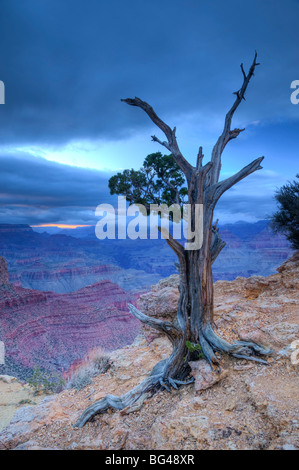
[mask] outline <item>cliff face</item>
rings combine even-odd
[[[61,234],[50,235],[46,233],[36,233],[28,226],[0,225],[0,252],[5,258],[9,267],[10,281],[14,284],[29,289],[59,293],[65,293],[72,292],[103,280],[108,280],[117,284],[125,290],[135,292],[145,291],[162,277],[175,272],[174,262],[176,257],[163,240],[137,240],[109,240],[101,241],[96,238],[93,230],[93,238],[83,239]]]
[[[111,265],[103,265],[81,266],[82,261],[75,258],[69,263],[60,267],[57,261],[58,267],[53,265],[49,270],[41,261],[41,259],[37,259],[33,267],[31,258],[27,260],[18,260],[17,263],[19,270],[12,272],[9,276],[11,283],[30,289],[41,290],[50,290],[56,293],[64,293],[73,292],[91,284],[97,283],[98,281],[107,280],[118,284],[125,290],[130,291],[147,290],[146,287],[152,282],[157,282],[157,276],[148,274],[143,271],[139,271],[131,269],[125,270],[117,266]]]
[[[135,302],[135,297],[127,293],[116,284],[109,281],[103,281],[69,294],[56,294],[52,292],[41,292],[22,288],[8,283],[8,273],[3,257],[0,261],[0,322],[1,340],[5,342],[6,352],[6,366],[0,366],[0,371],[21,376],[27,368],[31,368],[36,365],[58,371],[67,370],[74,361],[79,361],[90,351],[94,348],[100,347],[106,350],[114,350],[132,342],[139,331],[139,323],[129,314],[127,304]],[[20,369],[18,374],[16,368]]]
[[[215,283],[215,321],[218,334],[231,341],[240,338],[260,341],[271,346],[275,353],[267,366],[251,362],[222,357],[223,375],[209,382],[205,365],[198,365],[194,384],[172,391],[171,395],[167,392],[161,392],[145,402],[140,411],[126,410],[99,415],[82,429],[75,429],[71,427],[85,408],[109,393],[119,395],[126,392],[143,380],[157,362],[167,357],[172,349],[166,338],[147,334],[148,340],[141,334],[132,345],[111,354],[111,369],[95,378],[92,384],[80,391],[68,390],[47,398],[39,405],[18,409],[10,425],[0,435],[0,448],[37,449],[126,449],[188,450],[199,449],[221,450],[290,449],[299,449],[299,396],[299,365],[294,361],[295,341],[299,340],[299,252],[278,269],[278,273],[269,277],[239,278],[232,282],[220,281]],[[176,275],[160,283],[139,300],[143,310],[158,317],[173,318],[178,291]],[[217,385],[211,386],[218,380]]]
[[[268,225],[261,226],[258,233],[250,229],[250,224],[246,224],[246,229],[242,230],[242,224],[234,224],[223,228],[221,235],[227,244],[223,251],[214,264],[213,269],[215,280],[232,280],[239,276],[249,277],[253,275],[259,275],[268,276],[274,272],[276,267],[289,258],[293,252],[290,248],[290,244],[282,234],[274,234],[271,230]],[[240,226],[238,231],[238,225]]]

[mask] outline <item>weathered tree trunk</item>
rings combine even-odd
[[[217,224],[213,225],[213,217],[215,206],[222,194],[244,178],[260,168],[263,157],[257,159],[231,177],[219,182],[222,153],[228,142],[238,136],[244,129],[231,129],[231,124],[234,113],[244,97],[247,87],[257,65],[256,55],[247,75],[242,64],[243,84],[240,90],[235,93],[236,99],[231,109],[227,113],[223,130],[214,147],[210,161],[206,165],[202,166],[203,154],[200,146],[195,168],[181,154],[176,138],[176,129],[172,129],[158,117],[151,106],[138,98],[122,100],[128,104],[143,109],[151,119],[165,134],[168,142],[163,142],[153,135],[152,139],[167,148],[172,154],[175,161],[185,175],[188,186],[188,203],[192,206],[191,231],[197,229],[194,209],[196,204],[203,204],[203,243],[201,248],[196,250],[187,250],[169,234],[168,243],[177,255],[179,260],[180,282],[180,294],[176,321],[172,323],[162,321],[144,314],[131,305],[130,310],[133,315],[147,325],[164,333],[172,343],[173,351],[170,357],[155,366],[148,379],[126,394],[120,397],[110,395],[87,408],[75,425],[81,427],[95,415],[106,410],[110,407],[117,409],[129,408],[136,403],[140,404],[153,393],[162,388],[169,389],[193,381],[187,379],[190,371],[188,362],[194,355],[187,347],[187,341],[200,346],[205,357],[214,370],[220,368],[215,352],[223,352],[237,357],[267,363],[255,355],[269,355],[271,351],[255,343],[238,341],[232,344],[217,335],[213,328],[213,286],[212,265],[224,246],[217,230]]]

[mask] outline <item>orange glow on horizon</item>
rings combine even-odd
[[[40,225],[34,225],[30,226],[34,228],[52,227],[55,227],[63,229],[74,229],[82,227],[89,227],[92,225],[77,225],[59,224],[42,224]]]

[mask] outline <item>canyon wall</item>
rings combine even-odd
[[[174,264],[177,260],[175,255],[164,240],[97,240],[94,233],[94,227],[72,230],[65,230],[53,235],[35,232],[28,226],[0,225],[0,254],[7,260],[11,283],[30,289],[60,293],[73,292],[86,286],[107,279],[130,292],[144,292],[161,279],[177,272]],[[255,224],[239,223],[220,226],[220,232],[227,245],[213,266],[214,280],[233,280],[238,276],[269,275],[275,272],[275,268],[293,254],[289,244],[283,235],[272,233],[266,220]]]
[[[8,273],[4,259],[0,257],[0,339],[5,342],[6,352],[6,366],[0,366],[0,373],[8,373],[22,377],[35,366],[55,371],[66,371],[74,362],[79,361],[90,351],[95,348],[102,348],[108,351],[123,347],[133,341],[139,330],[139,323],[128,311],[128,302],[135,303],[137,297],[126,292],[117,285],[107,280],[88,286],[73,293],[63,294],[58,294],[27,289],[8,283]]]

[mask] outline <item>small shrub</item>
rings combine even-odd
[[[92,383],[92,379],[97,376],[103,373],[107,372],[110,366],[109,357],[102,355],[96,355],[90,362],[73,373],[67,384],[67,389],[75,388],[76,390],[80,390]]]
[[[36,365],[33,369],[33,373],[28,381],[28,385],[34,389],[35,394],[42,393],[48,394],[49,393],[57,393],[61,391],[64,387],[65,383],[62,377],[57,374],[42,370]]]
[[[278,210],[271,216],[271,223],[272,229],[276,232],[280,232],[285,234],[287,238],[291,243],[293,249],[299,249],[299,174],[295,176],[298,179],[288,183],[275,192],[275,198],[278,205]]]
[[[83,367],[75,372],[71,377],[67,384],[67,388],[70,389],[75,388],[76,390],[80,390],[89,385],[92,383],[92,379],[93,375],[91,369],[87,367]]]
[[[106,373],[108,370],[110,366],[109,356],[100,355],[99,356],[95,356],[95,357],[92,361],[92,363],[94,366],[97,373],[98,374]]]
[[[19,401],[18,405],[27,405],[25,404],[32,405],[36,405],[36,402],[31,401],[33,400],[28,399],[24,399],[20,401]]]

